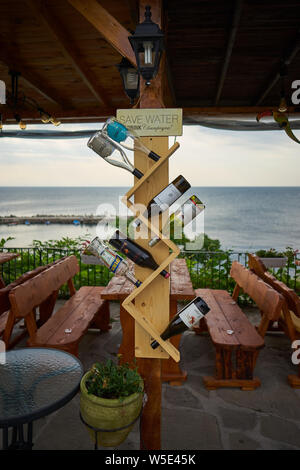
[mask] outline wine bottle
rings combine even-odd
[[[173,336],[180,334],[187,330],[191,328],[202,318],[210,311],[209,307],[203,299],[199,296],[198,296],[179,312],[174,316],[170,322],[167,327],[161,335],[162,340],[166,340]],[[159,345],[158,341],[153,341],[150,346],[155,350]]]
[[[107,162],[113,165],[124,169],[128,171],[138,178],[142,178],[143,174],[138,169],[134,168],[133,164],[129,160],[122,148],[106,135],[106,134],[99,131],[92,136],[88,141],[87,146],[90,148]]]
[[[107,120],[102,129],[102,132],[106,132],[109,137],[126,149],[131,151],[138,150],[145,154],[154,161],[158,161],[161,157],[146,147],[143,143],[138,135],[134,130],[130,130],[127,128],[114,117],[107,118]]]
[[[171,222],[178,222],[182,226],[186,226],[202,212],[205,208],[205,206],[196,195],[193,195],[183,203],[179,209],[170,216],[169,220],[166,224],[164,228],[168,226]],[[149,246],[153,247],[160,241],[160,237],[156,236],[149,241]],[[163,228],[162,232],[165,230]]]
[[[163,212],[167,209],[181,196],[191,187],[187,180],[180,174],[178,177],[159,193],[148,203],[147,209],[143,215],[146,217],[157,215]],[[141,223],[139,219],[136,219],[132,224],[136,229]]]
[[[130,259],[138,265],[142,267],[151,268],[149,269],[156,270],[159,266],[152,256],[148,251],[141,247],[134,241],[127,237],[121,232],[117,229],[112,238],[110,238],[109,243],[110,244],[119,251],[126,255]],[[164,270],[159,273],[166,279],[170,277],[170,273]]]
[[[88,245],[83,252],[84,255],[88,255],[91,254],[100,259],[103,264],[108,267],[108,269],[116,275],[122,276],[123,275],[137,287],[141,285],[140,281],[136,279],[131,271],[127,261],[126,261],[117,253],[113,250],[108,247],[96,236]]]

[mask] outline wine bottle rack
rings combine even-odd
[[[139,179],[131,189],[123,196],[122,200],[133,213],[141,221],[156,235],[162,240],[162,243],[166,244],[171,251],[168,257],[162,262],[158,268],[154,271],[142,282],[141,286],[137,288],[123,301],[122,305],[141,327],[155,340],[159,343],[164,352],[164,353],[161,357],[165,358],[167,353],[167,357],[171,356],[178,363],[180,359],[180,353],[170,342],[162,340],[160,333],[149,320],[146,315],[137,308],[134,303],[135,298],[152,283],[154,279],[160,276],[160,272],[168,266],[180,253],[180,249],[170,240],[164,237],[158,228],[151,224],[151,222],[141,214],[134,204],[130,199],[135,193],[139,189],[144,185],[147,181],[174,153],[179,147],[179,143],[175,143],[144,175],[141,179]],[[149,347],[144,350],[139,349],[139,357],[149,357]],[[156,350],[152,357],[159,357]]]

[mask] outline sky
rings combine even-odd
[[[283,131],[247,132],[209,129],[199,126],[184,126],[182,136],[175,138],[181,145],[170,159],[170,182],[181,173],[194,186],[300,186],[300,145],[289,139]],[[98,156],[86,145],[88,139],[41,140],[0,138],[0,186],[132,186],[133,176],[126,171],[110,165]],[[57,130],[99,129],[102,124],[90,123],[88,124],[62,124]],[[28,125],[26,129],[45,129],[56,130],[53,125]],[[14,126],[7,126],[8,130],[19,129]],[[170,137],[170,147],[174,142],[174,137]],[[299,138],[300,131],[295,131],[295,135]]]

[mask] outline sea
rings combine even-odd
[[[196,194],[205,205],[204,218],[204,231],[209,237],[219,239],[223,249],[231,249],[239,252],[273,248],[283,251],[288,245],[294,249],[300,249],[300,187],[193,187],[184,196],[182,203],[189,195]],[[126,215],[127,209],[120,201],[121,196],[125,194],[129,188],[123,187],[0,187],[0,216],[7,216],[64,215],[78,216],[83,215],[101,215],[107,212],[108,208],[113,207],[116,213],[122,216]],[[81,236],[91,237],[96,235],[96,226],[65,224],[44,224],[30,225],[20,224],[12,226],[8,225],[0,225],[0,238],[14,237],[14,239],[6,243],[6,247],[30,247],[34,238],[43,241],[60,239],[67,236],[73,238]]]

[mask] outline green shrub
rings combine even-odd
[[[120,365],[115,364],[112,360],[108,360],[105,364],[98,363],[94,364],[91,370],[91,374],[86,382],[87,392],[101,398],[114,399],[123,399],[137,392],[142,392],[143,389],[142,384],[142,380],[139,374],[138,374],[136,366],[132,367],[127,363]]]

